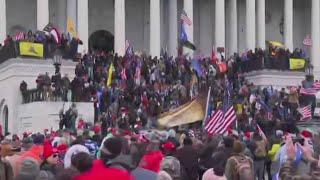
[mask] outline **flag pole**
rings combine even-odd
[[[211,87],[210,85],[208,92],[207,100],[206,105],[206,109],[204,119],[202,124],[203,128],[205,125],[208,113],[208,108],[210,100],[211,88]]]

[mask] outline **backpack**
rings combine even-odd
[[[254,180],[254,172],[252,163],[251,159],[245,156],[232,156],[231,159],[234,160],[235,164],[235,169],[236,173],[234,177],[234,178],[238,180]]]
[[[264,140],[259,140],[261,141],[255,141],[256,148],[255,148],[254,152],[254,156],[257,158],[262,158],[266,157],[266,142],[265,144]]]

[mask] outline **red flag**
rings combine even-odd
[[[212,48],[211,59],[213,64],[216,64],[218,60],[216,52],[214,46]]]

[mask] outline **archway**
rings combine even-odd
[[[90,35],[89,40],[89,50],[90,52],[95,51],[105,51],[109,52],[114,50],[114,35],[108,31],[104,30],[97,30]]]
[[[3,128],[2,126],[4,135],[6,135],[8,132],[8,116],[9,114],[8,107],[9,106],[5,105],[2,112]]]

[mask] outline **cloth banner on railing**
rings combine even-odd
[[[289,60],[290,70],[292,70],[303,69],[305,66],[305,59],[291,58]]]
[[[39,57],[42,58],[44,54],[44,49],[43,44],[37,43],[25,42],[21,42],[19,43],[20,55],[27,56]]]

